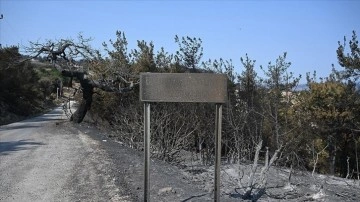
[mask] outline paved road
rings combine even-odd
[[[99,146],[99,142],[92,139],[79,131],[71,129],[71,123],[63,121],[66,117],[60,107],[46,114],[20,122],[2,126],[0,128],[0,201],[131,201],[128,195],[116,186],[114,177],[109,173],[107,168],[113,166],[106,154]]]

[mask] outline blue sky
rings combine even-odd
[[[97,48],[101,47],[102,42],[114,39],[116,30],[124,31],[129,43],[129,49],[136,48],[136,40],[154,41],[156,51],[163,46],[167,52],[174,53],[178,49],[174,41],[174,35],[197,37],[201,38],[203,42],[204,52],[203,60],[214,59],[232,59],[238,73],[242,71],[240,60],[247,52],[251,59],[256,60],[256,69],[259,75],[264,75],[258,66],[262,65],[266,67],[269,61],[275,62],[276,58],[284,52],[288,53],[287,61],[292,63],[290,70],[297,75],[302,74],[305,78],[305,73],[316,70],[319,77],[325,77],[330,73],[332,64],[339,68],[336,57],[337,41],[342,40],[344,36],[350,38],[353,29],[360,35],[360,1],[297,1],[293,0],[285,1],[207,1],[203,0],[187,1],[183,0],[165,1],[108,1],[92,0],[86,1],[0,0],[0,13],[5,16],[0,21],[0,43],[4,46],[14,45],[27,46],[29,41],[49,39],[75,38],[80,31],[86,36],[95,38],[91,45]]]

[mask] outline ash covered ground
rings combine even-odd
[[[221,168],[221,201],[335,201],[360,201],[360,181],[316,174],[312,176],[311,172],[293,170],[272,166],[266,175],[267,181],[265,190],[253,190],[253,195],[249,198],[244,199],[244,194],[248,184],[252,164],[228,164],[223,162]],[[184,153],[185,161],[179,165],[172,165],[162,161],[153,158],[151,159],[150,178],[151,201],[213,201],[214,170],[214,166],[203,166],[200,161],[195,159],[189,154]],[[109,170],[112,174],[117,184],[121,187],[126,187],[131,197],[130,201],[143,201],[143,152],[135,150],[122,143],[109,138],[107,132],[101,131],[87,122],[79,125],[70,125],[88,135],[95,140],[101,142],[100,146],[106,153],[105,158],[109,158],[113,164]],[[262,165],[259,163],[255,177],[254,185],[258,182]],[[291,172],[291,177],[289,181],[290,170]]]

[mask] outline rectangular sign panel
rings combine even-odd
[[[140,73],[140,100],[144,102],[188,102],[225,103],[227,100],[227,79],[226,75],[222,74],[198,73]]]

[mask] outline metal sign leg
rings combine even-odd
[[[150,171],[149,166],[150,168],[150,103],[146,102],[144,104],[144,159],[145,157],[144,164],[144,202],[146,202],[150,201],[150,182],[149,177]]]
[[[215,122],[216,120],[215,127],[215,150],[216,154],[215,161],[215,184],[214,197],[214,201],[219,202],[220,200],[220,174],[221,154],[221,135],[222,127],[221,129],[222,123],[222,104],[216,104],[216,115]]]

